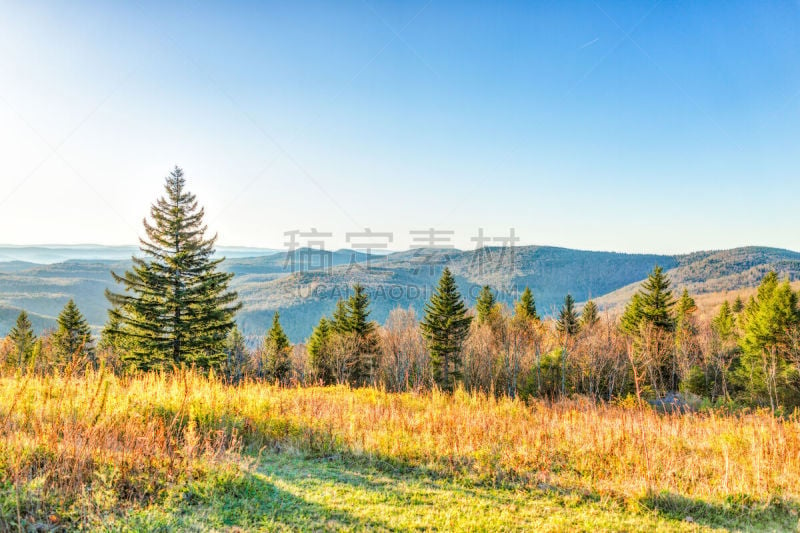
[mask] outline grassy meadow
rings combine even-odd
[[[631,404],[603,405],[577,399],[554,403],[530,402],[466,393],[390,393],[372,388],[323,387],[285,388],[250,382],[234,386],[190,372],[119,377],[104,372],[66,373],[53,377],[7,375],[0,379],[0,530],[302,530],[471,531],[494,530],[623,530],[627,531],[796,530],[800,505],[800,424],[793,418],[779,419],[766,412],[663,414]]]

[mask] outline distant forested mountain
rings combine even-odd
[[[533,290],[539,311],[549,315],[569,291],[579,303],[593,297],[604,307],[613,307],[627,300],[656,263],[664,267],[675,285],[699,294],[755,286],[766,271],[773,270],[793,280],[800,279],[800,253],[779,249],[752,247],[678,255],[659,255],[585,251],[545,246],[514,247],[512,254],[499,248],[486,248],[472,251],[419,249],[383,255],[372,255],[346,250],[320,252],[302,249],[293,253],[264,251],[253,257],[229,256],[223,264],[225,269],[236,274],[232,283],[244,305],[237,320],[247,336],[261,336],[269,326],[273,313],[278,310],[287,333],[294,343],[305,340],[321,316],[332,312],[338,298],[346,296],[354,283],[359,282],[366,287],[372,301],[372,319],[383,322],[394,307],[410,307],[420,313],[445,265],[449,266],[463,295],[473,305],[481,285],[488,284],[495,290],[499,301],[509,303],[528,285]],[[105,322],[108,304],[103,294],[106,287],[114,287],[109,270],[121,272],[130,266],[129,260],[106,259],[106,252],[96,252],[100,259],[72,259],[51,264],[36,264],[19,260],[0,262],[0,335],[8,332],[20,308],[28,311],[37,330],[52,327],[59,310],[72,297],[90,322],[97,329]]]

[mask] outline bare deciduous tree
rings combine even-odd
[[[414,310],[397,308],[391,311],[385,325],[380,331],[380,345],[379,374],[387,389],[393,391],[420,390],[431,385],[429,358]]]

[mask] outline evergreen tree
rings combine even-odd
[[[571,337],[578,333],[580,326],[579,317],[575,309],[575,302],[573,298],[569,293],[565,298],[564,304],[561,309],[556,324],[557,330],[566,338]]]
[[[712,320],[712,328],[723,341],[731,339],[735,334],[735,316],[731,306],[727,300],[723,302],[717,315]]]
[[[346,303],[346,325],[343,332],[352,336],[357,351],[353,356],[349,366],[349,377],[351,382],[358,385],[366,384],[371,377],[374,369],[378,351],[377,325],[368,319],[370,313],[369,308],[370,303],[369,296],[362,285],[356,284],[353,288],[353,293]]]
[[[695,301],[689,294],[687,289],[684,290],[676,305],[676,317],[675,321],[677,346],[681,349],[685,349],[690,343],[692,339],[697,333],[694,318],[697,308]]]
[[[88,323],[72,299],[71,298],[65,306],[57,319],[58,328],[53,337],[53,346],[57,360],[65,363],[76,357],[94,357],[93,341]]]
[[[117,318],[118,314],[113,314],[109,311],[106,323],[104,325],[99,338],[98,347],[101,350],[116,350],[117,344],[117,333],[122,326],[121,321]]]
[[[674,308],[676,304],[675,300],[670,289],[670,281],[660,266],[656,266],[643,283],[640,289],[634,296],[627,306],[621,321],[621,327],[627,333],[635,335],[639,332],[641,323],[647,323],[665,331],[672,332],[675,327]]]
[[[477,321],[480,323],[485,323],[489,318],[496,305],[496,298],[488,285],[484,285],[481,289],[476,302]]]
[[[330,319],[322,318],[309,339],[308,348],[310,367],[318,379],[327,384],[345,379],[353,385],[365,385],[373,378],[379,349],[379,342],[376,323],[369,320],[370,299],[366,289],[360,284],[355,284],[350,298],[338,300],[334,311]]]
[[[620,322],[620,327],[632,340],[632,361],[639,361],[633,366],[635,380],[647,376],[654,391],[659,395],[667,390],[677,390],[679,383],[679,366],[677,362],[674,332],[676,323],[674,313],[675,301],[670,288],[670,281],[660,266],[656,266],[627,305]],[[648,368],[641,368],[637,378],[637,364],[643,364]],[[640,391],[636,382],[638,396]]]
[[[227,379],[235,383],[241,381],[245,376],[247,369],[249,355],[246,345],[245,339],[238,326],[235,326],[229,333],[225,343],[224,352],[226,358],[222,370]]]
[[[569,294],[566,295],[564,304],[561,309],[556,322],[556,329],[562,335],[563,345],[561,355],[562,364],[561,373],[561,395],[566,394],[566,384],[567,362],[570,339],[577,334],[580,328],[579,317],[574,308],[575,303],[573,297]]]
[[[326,317],[322,317],[317,325],[313,330],[307,344],[308,357],[310,366],[317,379],[326,385],[335,383],[335,378],[330,358],[330,349],[331,337],[334,333],[330,322]]]
[[[780,283],[776,273],[770,272],[764,278],[758,289],[757,296],[745,310],[744,332],[740,342],[742,353],[740,365],[737,371],[737,378],[744,386],[748,401],[755,404],[768,405],[774,410],[780,405],[799,405],[800,401],[796,388],[793,384],[797,379],[797,370],[791,366],[787,358],[792,349],[792,341],[790,337],[800,321],[797,306],[797,295],[792,291],[788,281]]]
[[[670,280],[659,265],[657,265],[642,285],[642,311],[644,320],[662,329],[669,331],[673,331],[675,326],[675,321],[673,311],[675,304],[675,300],[670,289]]]
[[[335,333],[346,334],[350,329],[348,308],[347,307],[347,302],[343,299],[338,299],[335,309],[328,324]]]
[[[29,364],[33,357],[36,340],[30,320],[27,313],[24,310],[19,313],[15,326],[9,331],[9,338],[12,343],[14,360],[10,362],[19,368],[23,368]]]
[[[740,295],[737,295],[737,296],[732,307],[732,309],[733,313],[737,314],[741,312],[744,308],[744,304],[742,300]]]
[[[290,355],[291,345],[279,321],[279,313],[276,311],[273,317],[272,325],[267,334],[264,344],[265,360],[266,358],[265,371],[266,377],[271,380],[276,380],[281,382],[285,381],[291,368]]]
[[[120,363],[135,360],[130,354],[131,341],[129,337],[121,334],[120,331],[126,327],[119,318],[119,313],[114,313],[109,310],[107,320],[101,332],[100,338],[97,347],[100,352],[104,362],[119,370],[125,369]]]
[[[620,329],[629,335],[634,337],[638,335],[643,314],[642,309],[642,300],[641,295],[637,292],[632,297],[626,306],[620,321]]]
[[[425,307],[425,315],[420,325],[423,334],[427,341],[430,352],[430,362],[433,376],[437,385],[444,391],[452,391],[457,383],[461,378],[461,351],[463,343],[468,333],[472,318],[467,315],[467,308],[457,288],[454,278],[449,269],[445,267],[436,290]]]
[[[769,271],[762,279],[762,281],[757,290],[756,299],[763,302],[769,299],[773,295],[775,290],[780,285],[780,279],[775,271]]]
[[[519,300],[515,306],[515,314],[519,316],[528,318],[534,320],[539,320],[536,308],[533,294],[529,286],[526,286]]]
[[[706,381],[714,384],[712,390],[704,392],[714,398],[720,395],[726,399],[730,398],[728,385],[731,366],[738,355],[737,336],[737,322],[736,317],[728,301],[724,301],[718,313],[711,321],[711,328],[716,337],[710,366],[711,376]]]
[[[224,361],[224,341],[234,325],[234,316],[239,307],[236,293],[227,290],[233,274],[219,271],[218,266],[225,258],[213,259],[215,237],[205,239],[206,228],[203,224],[204,210],[199,208],[194,195],[187,191],[182,170],[176,167],[166,179],[166,197],[162,197],[150,208],[152,223],[143,220],[147,239],[140,239],[141,250],[146,258],[133,257],[133,268],[121,276],[112,272],[113,279],[125,286],[125,294],[106,292],[107,297],[114,307],[109,313],[122,325],[114,334],[130,343],[131,362],[140,369],[157,368],[165,364],[188,365],[195,364],[203,369],[218,366]]]
[[[671,366],[667,379],[667,385],[672,390],[677,390],[682,378],[682,366],[685,368],[689,366],[694,358],[696,350],[696,340],[697,330],[694,315],[698,309],[693,298],[689,294],[685,287],[676,305],[675,334],[676,352],[668,359]]]
[[[586,328],[590,328],[594,326],[600,319],[599,315],[599,311],[597,306],[593,300],[588,300],[583,308],[580,321],[581,327]]]
[[[370,303],[369,296],[363,286],[359,284],[355,284],[353,288],[353,293],[346,303],[346,331],[354,333],[360,337],[364,338],[371,337],[377,329],[375,323],[368,320],[370,312],[369,307]]]
[[[677,321],[676,323],[677,327],[684,327],[688,321],[697,310],[696,302],[689,294],[687,289],[684,289],[676,305],[676,317]]]

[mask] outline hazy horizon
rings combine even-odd
[[[800,250],[757,244],[744,244],[739,246],[684,250],[675,252],[618,250],[610,249],[577,248],[553,244],[529,243],[517,243],[514,247],[536,247],[559,248],[585,252],[600,252],[638,255],[661,255],[668,256],[687,255],[700,252],[708,252],[747,248],[766,248],[777,249],[800,253]],[[0,248],[41,248],[53,250],[75,248],[140,248],[139,244],[61,243],[42,243],[18,244],[0,243]],[[263,253],[280,253],[290,251],[288,247],[280,248],[227,244],[225,245],[215,245],[215,250],[251,250]],[[403,249],[376,249],[369,252],[374,255],[382,255],[394,253],[400,253],[415,249],[430,248],[421,246],[413,246]],[[353,251],[366,254],[364,250],[343,246],[334,248],[323,248],[324,251],[334,252],[339,251]],[[475,251],[475,248],[437,248],[443,250],[448,249],[461,252]],[[486,248],[502,248],[501,244],[487,244]],[[0,262],[7,260],[0,254]],[[313,247],[302,246],[298,248],[307,248],[320,249]]]

